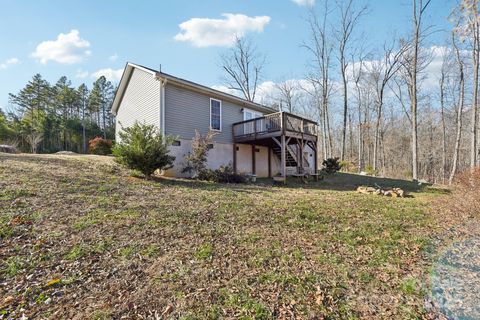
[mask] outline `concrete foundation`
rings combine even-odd
[[[233,165],[233,144],[229,143],[213,142],[213,148],[209,150],[207,164],[208,168],[217,170],[220,166]],[[166,176],[183,177],[189,177],[188,173],[182,173],[182,169],[187,165],[185,158],[191,151],[191,140],[179,139],[181,145],[177,146],[170,146],[170,154],[176,157],[173,168],[168,170],[164,173]],[[237,144],[237,172],[241,174],[252,174],[253,169],[252,162],[252,146],[245,144]],[[263,146],[255,146],[255,159],[256,173],[257,177],[268,177],[268,148]],[[275,154],[271,153],[271,172],[272,176],[277,175],[280,171],[280,161]]]

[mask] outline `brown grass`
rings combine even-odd
[[[454,182],[453,197],[448,199],[448,205],[450,212],[466,216],[479,218],[480,214],[480,168],[478,168],[473,171],[468,170],[457,176]]]
[[[428,290],[427,276],[431,260],[425,252],[436,230],[443,228],[440,220],[428,212],[430,200],[438,198],[437,189],[425,188],[399,181],[366,181],[360,176],[338,174],[322,182],[303,185],[293,183],[286,187],[273,187],[266,185],[225,185],[177,180],[147,181],[133,177],[106,157],[90,156],[37,156],[0,154],[0,313],[9,318],[19,318],[24,314],[30,318],[145,318],[159,316],[187,319],[221,318],[268,319],[275,318],[322,319],[326,318],[401,319],[426,317],[428,313],[423,307],[423,299]],[[355,185],[378,183],[385,185],[404,183],[414,196],[405,200],[355,194]]]

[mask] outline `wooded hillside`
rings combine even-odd
[[[86,154],[88,141],[97,136],[113,139],[114,133],[114,122],[110,110],[114,92],[114,86],[102,76],[93,83],[91,91],[84,83],[75,89],[68,78],[63,76],[53,86],[38,73],[17,94],[10,94],[10,103],[14,108],[7,114],[0,109],[0,143],[12,144],[19,147],[22,151],[36,153],[50,153],[62,150],[67,150]]]

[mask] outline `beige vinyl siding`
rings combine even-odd
[[[153,75],[137,68],[134,68],[123,97],[120,104],[116,118],[116,139],[119,140],[118,133],[122,127],[129,127],[133,125],[135,121],[142,123],[151,124],[160,128],[160,82],[154,79]]]
[[[210,97],[222,101],[221,113],[222,117],[221,122],[222,126],[221,131],[215,136],[214,140],[220,142],[232,143],[232,124],[243,120],[242,106],[223,100],[217,97],[192,91],[167,83],[165,93],[165,133],[185,139],[191,139],[195,134],[195,129],[198,129],[203,135],[208,132],[210,125]]]

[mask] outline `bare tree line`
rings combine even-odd
[[[319,144],[323,158],[338,157],[353,171],[366,171],[374,174],[439,182],[451,182],[457,172],[480,165],[478,134],[478,98],[480,50],[480,27],[478,7],[479,0],[461,0],[452,8],[450,17],[451,30],[439,31],[429,22],[431,0],[411,0],[410,31],[405,34],[392,36],[378,49],[367,50],[362,37],[362,24],[368,17],[369,8],[352,0],[325,0],[309,10],[306,22],[308,36],[302,45],[309,54],[305,76],[302,80],[284,80],[276,84],[275,91],[264,102],[278,109],[299,114],[317,119],[319,123]],[[238,39],[229,57],[223,56],[222,64],[230,80],[229,87],[238,90],[249,100],[255,99],[264,61],[250,42]],[[429,39],[433,32],[444,32],[445,44],[441,46],[429,45]],[[440,59],[441,68],[437,79],[432,79],[431,65],[434,60],[438,64]],[[236,66],[237,71],[231,72],[232,66]]]

